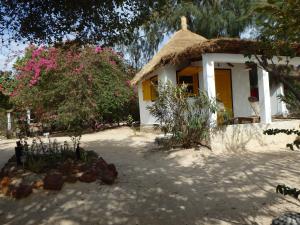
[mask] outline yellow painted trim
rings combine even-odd
[[[177,74],[180,75],[189,75],[198,74],[201,70],[202,72],[202,67],[198,66],[189,66],[187,67],[186,67],[180,70],[180,72],[179,70]]]
[[[149,79],[146,80],[145,79],[142,83],[142,84],[143,100],[146,101],[150,101],[151,99],[151,92],[150,87],[151,83]]]

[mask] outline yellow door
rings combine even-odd
[[[217,99],[223,103],[227,113],[232,117],[233,115],[232,96],[231,74],[231,71],[226,69],[216,69],[215,72],[215,79],[216,91],[216,95]]]

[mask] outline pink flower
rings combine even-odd
[[[110,60],[110,64],[112,65],[116,65],[116,61],[112,60]]]
[[[103,48],[101,46],[97,46],[95,49],[95,53],[98,53],[103,51]]]
[[[131,84],[130,80],[127,80],[126,83],[127,86],[131,86]]]
[[[77,68],[76,67],[74,71],[77,75],[78,74],[82,71],[84,67],[83,64],[79,64],[81,65]]]

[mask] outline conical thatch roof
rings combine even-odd
[[[182,29],[176,32],[167,43],[167,44],[163,46],[153,58],[143,67],[141,71],[137,73],[131,82],[133,84],[135,84],[144,77],[152,72],[158,68],[162,65],[166,64],[165,58],[169,59],[188,48],[196,44],[207,41],[207,39],[199,35],[192,32],[187,29],[186,20],[185,16],[182,19]]]

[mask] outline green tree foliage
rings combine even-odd
[[[293,76],[300,76],[299,69],[290,64],[290,59],[298,55],[299,55],[300,31],[300,19],[299,15],[300,9],[300,0],[268,0],[261,2],[255,6],[253,15],[254,14],[257,19],[256,23],[258,28],[259,34],[257,38],[260,50],[259,55],[255,55],[255,58],[259,61],[259,66],[268,71],[271,78],[278,82],[282,82],[297,101],[300,103],[300,95],[299,86],[294,85]],[[276,64],[276,60],[280,60],[281,65]]]
[[[170,133],[172,136],[168,143],[169,146],[180,145],[187,148],[197,144],[203,144],[202,142],[208,140],[210,128],[210,113],[218,111],[215,101],[209,99],[207,95],[203,92],[200,92],[199,95],[189,98],[187,96],[187,89],[186,85],[176,86],[169,81],[166,85],[160,85],[158,89],[159,94],[157,99],[152,106],[149,106],[148,109],[152,115],[156,118],[160,125],[160,128],[166,133]]]
[[[94,43],[100,41],[110,46],[120,41],[129,40],[134,28],[139,27],[142,23],[148,19],[148,15],[157,10],[167,1],[163,0],[155,0],[157,1],[147,0],[143,1],[137,0],[57,0],[48,0],[42,1],[38,0],[1,0],[0,7],[0,34],[2,37],[2,41],[6,39],[19,41],[24,39],[36,43],[48,43],[59,42],[69,35],[73,38],[85,42]]]
[[[130,70],[123,61],[122,57],[117,53],[110,49],[90,46],[80,47],[75,45],[67,48],[41,47],[30,46],[26,51],[25,56],[17,61],[15,67],[17,71],[14,81],[14,88],[10,95],[13,102],[18,110],[23,110],[30,108],[35,115],[37,120],[49,123],[61,127],[73,130],[91,127],[97,129],[103,122],[117,122],[126,118],[130,114],[131,107],[136,107],[136,96],[134,90],[129,84],[132,74]]]
[[[11,84],[11,72],[5,71],[0,71],[0,109],[7,110],[12,108],[12,104],[9,101],[9,97],[5,91],[6,90],[11,90],[12,87],[10,86]]]
[[[241,0],[173,0],[164,5],[160,10],[152,13],[147,23],[144,23],[140,29],[135,31],[132,43],[128,48],[128,52],[133,59],[132,63],[138,67],[141,67],[144,63],[150,59],[166,36],[180,29],[180,16],[186,16],[188,20],[188,26],[190,30],[207,38],[228,37],[239,37],[244,30],[253,24],[253,19],[244,15],[248,14],[254,0],[245,1]],[[139,55],[139,57],[134,56]]]

